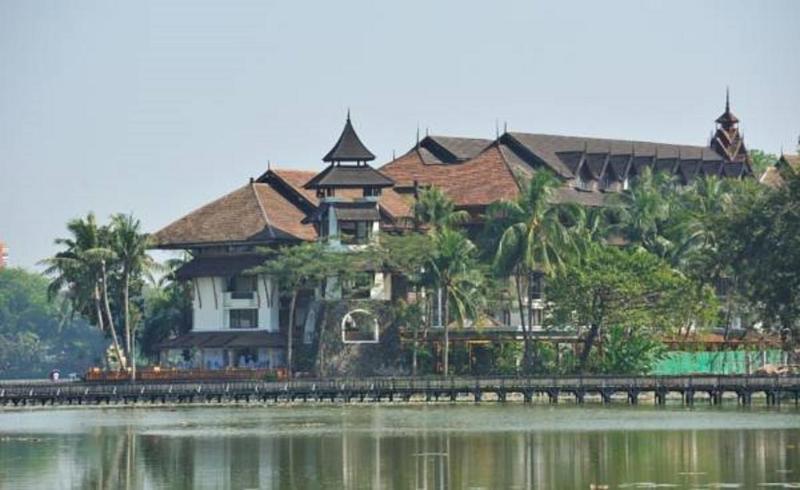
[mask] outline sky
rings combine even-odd
[[[575,1],[541,2],[403,1],[399,2],[138,0],[133,2],[38,0],[0,0],[0,240],[8,245],[11,265],[30,268],[57,251],[52,240],[65,234],[65,222],[93,211],[102,221],[115,212],[134,213],[151,232],[239,186],[268,168],[323,169],[321,159],[339,135],[349,107],[358,133],[381,164],[413,147],[418,129],[433,134],[493,138],[497,127],[520,131],[705,145],[722,109],[727,85],[748,146],[774,153],[796,151],[800,121],[800,1]]]

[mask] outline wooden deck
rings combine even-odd
[[[247,381],[127,382],[88,383],[84,382],[0,382],[0,405],[7,406],[83,404],[176,403],[216,403],[239,402],[281,403],[303,401],[350,403],[354,402],[461,401],[483,401],[504,402],[514,399],[529,403],[537,399],[552,403],[564,402],[581,403],[592,400],[604,403],[618,402],[636,404],[644,397],[656,404],[665,404],[668,399],[688,405],[701,401],[720,405],[725,399],[745,405],[751,404],[754,396],[763,398],[768,406],[789,402],[797,405],[800,398],[800,376],[576,376],[572,377],[516,377],[388,378],[279,381],[275,382]]]

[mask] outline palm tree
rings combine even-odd
[[[432,255],[426,268],[426,274],[431,284],[443,291],[444,295],[444,339],[443,372],[446,377],[449,373],[449,322],[451,310],[454,315],[459,327],[463,328],[466,320],[476,318],[480,302],[480,285],[483,279],[478,269],[475,245],[459,231],[445,227],[435,231],[431,234],[432,244]]]
[[[628,191],[615,195],[616,202],[613,207],[617,214],[617,224],[613,227],[614,231],[620,234],[631,246],[642,248],[663,258],[669,258],[675,246],[668,233],[668,221],[672,215],[672,209],[674,201],[667,175],[663,173],[653,173],[649,168],[645,168]]]
[[[569,228],[563,223],[568,222],[576,223],[578,219],[578,207],[571,205],[554,203],[554,194],[561,184],[554,175],[546,171],[541,171],[536,173],[517,199],[513,201],[501,201],[491,205],[488,214],[491,219],[503,219],[506,227],[501,236],[494,258],[495,272],[505,277],[514,276],[521,324],[523,331],[525,345],[524,354],[526,368],[532,367],[532,355],[531,336],[533,309],[533,282],[535,274],[543,274],[545,278],[552,276],[553,272],[563,264],[564,257],[574,245]],[[527,296],[527,309],[525,303],[524,296]]]
[[[110,334],[114,351],[121,368],[127,368],[126,357],[118,341],[109,299],[108,262],[115,257],[109,246],[108,229],[98,226],[94,214],[90,212],[85,219],[75,219],[68,222],[67,229],[72,237],[56,239],[54,244],[65,247],[62,251],[42,262],[46,267],[44,273],[52,277],[48,291],[52,299],[66,290],[66,300],[70,302],[72,311],[80,313],[101,330]]]
[[[436,229],[446,227],[453,227],[464,222],[469,218],[469,214],[463,210],[456,210],[453,202],[442,190],[437,187],[430,187],[420,193],[414,206],[414,217],[419,224],[426,225],[432,229]]]
[[[132,282],[139,282],[143,275],[156,267],[156,263],[147,253],[149,242],[149,236],[141,232],[140,221],[131,215],[117,214],[111,217],[110,238],[110,248],[114,253],[120,268],[122,287],[122,298],[125,346],[131,365],[131,376],[134,381],[136,377],[136,364],[135,360],[133,327],[131,323],[131,307],[130,294]]]

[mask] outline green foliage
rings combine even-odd
[[[169,260],[165,267],[170,270],[157,281],[143,288],[144,309],[143,322],[138,338],[138,344],[143,354],[153,360],[158,359],[159,352],[158,347],[159,343],[170,337],[187,333],[191,328],[192,316],[191,283],[183,281],[177,281],[174,276],[174,272],[185,260]]]
[[[447,227],[452,228],[466,221],[470,217],[466,211],[457,211],[453,202],[442,190],[437,187],[432,187],[422,191],[419,195],[414,207],[414,215],[416,220],[421,224],[434,229]]]
[[[762,150],[755,149],[749,151],[750,162],[753,171],[756,177],[760,177],[764,172],[778,161],[778,157],[776,155],[762,151]]]
[[[800,339],[800,175],[792,171],[784,173],[784,185],[776,189],[764,189],[741,200],[720,220],[720,241],[726,244],[725,251],[714,258],[732,270],[743,288],[742,294],[752,302],[768,325],[791,332],[795,343]]]
[[[664,358],[667,352],[664,344],[657,338],[639,329],[633,328],[628,328],[618,325],[612,325],[607,329],[603,338],[603,355],[599,356],[598,365],[600,372],[608,374],[646,374],[652,371],[658,361]]]
[[[45,377],[51,369],[60,369],[64,375],[73,372],[82,373],[90,366],[98,363],[102,355],[105,343],[101,334],[94,330],[82,319],[72,319],[69,311],[62,311],[48,301],[48,281],[40,275],[20,269],[10,268],[0,270],[0,378],[34,378]]]
[[[560,270],[549,284],[547,297],[552,303],[550,322],[552,326],[586,330],[586,339],[580,362],[582,368],[586,368],[589,354],[596,337],[612,326],[618,326],[635,332],[639,335],[663,335],[689,324],[704,325],[713,321],[717,306],[715,295],[709,288],[700,286],[670,267],[664,260],[643,250],[627,250],[596,244],[577,261]]]

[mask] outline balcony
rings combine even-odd
[[[233,291],[223,292],[223,306],[226,308],[258,308],[258,302],[254,291],[245,292]]]

